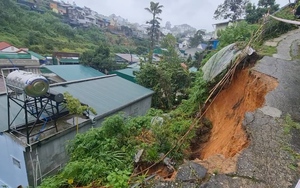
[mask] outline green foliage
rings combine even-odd
[[[164,48],[168,49],[171,48],[175,48],[177,43],[176,39],[173,35],[169,33],[169,34],[166,35],[161,42],[161,47]]]
[[[287,114],[285,118],[284,131],[286,134],[289,134],[291,130],[292,129],[296,129],[300,130],[300,124],[292,120],[291,115],[289,114]]]
[[[177,42],[175,37],[171,34],[167,34],[163,39],[161,42],[161,47],[166,49],[168,49],[163,51],[163,60],[164,62],[173,63],[171,64],[177,63],[177,64],[181,62],[181,60],[178,56],[176,49]]]
[[[239,21],[241,22],[234,23],[233,25],[229,26],[223,30],[220,30],[218,33],[219,44],[217,50],[213,50],[204,55],[204,57],[201,63],[201,67],[202,66],[216,53],[221,49],[226,46],[233,43],[237,43],[241,46],[245,46],[249,42],[251,38],[254,34],[259,28],[259,25],[255,24],[248,24],[248,23],[244,21]]]
[[[190,77],[189,72],[184,70],[180,65],[179,62],[165,62],[163,61],[156,65],[149,63],[142,64],[140,71],[136,73],[136,79],[139,84],[145,87],[152,89],[155,93],[152,99],[152,106],[156,108],[168,110],[180,102],[177,97],[177,95],[185,96],[187,88],[189,88],[190,82]]]
[[[250,0],[224,0],[224,3],[219,5],[218,6],[214,13],[214,18],[217,19],[230,19],[231,21],[235,21],[242,17],[244,15],[245,9],[246,6],[249,1]]]
[[[147,10],[152,16],[152,20],[145,22],[151,26],[146,30],[148,30],[148,34],[150,37],[151,44],[150,47],[149,62],[152,62],[152,52],[155,44],[158,40],[160,35],[160,29],[159,31],[160,25],[159,19],[160,21],[161,19],[161,18],[157,16],[160,15],[162,12],[163,5],[160,5],[158,1],[157,3],[151,1],[150,3],[150,7],[145,8],[145,10]]]
[[[123,188],[128,186],[129,176],[131,173],[131,172],[126,170],[122,171],[118,169],[115,169],[115,171],[110,173],[107,178],[108,182],[107,186],[117,188]]]
[[[201,30],[198,30],[190,40],[190,43],[191,47],[197,47],[200,43],[204,41],[203,39],[203,35],[205,35],[205,32]]]
[[[147,115],[134,118],[126,118],[120,114],[110,117],[105,120],[100,128],[92,129],[83,134],[77,134],[74,140],[70,141],[67,148],[70,155],[70,160],[62,171],[58,175],[48,178],[42,182],[41,188],[49,188],[68,187],[68,180],[73,179],[73,184],[69,186],[82,186],[91,184],[95,184],[99,187],[104,185],[116,187],[128,187],[128,182],[133,166],[133,157],[139,149],[144,149],[144,155],[142,160],[152,163],[158,159],[160,153],[167,153],[172,147],[177,145],[178,140],[186,133],[192,121],[181,116],[163,116],[160,110],[151,109]],[[194,134],[192,131],[188,136],[187,140],[181,145],[176,147],[170,154],[174,160],[182,160],[184,150],[188,149],[190,140]],[[164,121],[162,125],[150,124],[151,120],[154,116],[158,115],[164,117]],[[151,138],[151,142],[144,142],[143,137],[140,136],[142,132],[148,132]]]
[[[72,96],[70,93],[66,92],[64,94],[64,99],[65,97],[66,101],[65,105],[67,109],[68,109],[71,114],[74,114],[79,115],[86,111],[89,111],[96,115],[97,114],[95,110],[94,108],[93,110],[93,108],[86,105],[82,105],[80,101]]]
[[[247,4],[246,9],[246,16],[245,18],[248,23],[253,23],[251,24],[258,23],[259,20],[262,19],[263,15],[268,13],[269,12],[271,14],[275,12],[279,9],[279,4],[277,4],[276,5],[275,0],[259,0],[257,6],[254,5],[256,4],[249,3]]]
[[[49,5],[46,1],[41,1],[40,5],[46,12],[42,14],[22,8],[13,0],[6,0],[4,1],[0,1],[0,41],[5,41],[19,47],[27,47],[32,50],[42,54],[50,54],[54,51],[77,52],[81,53],[87,50],[92,50],[103,42],[109,42],[113,47],[117,46],[116,42],[110,39],[114,35],[107,32],[104,32],[97,27],[81,28],[73,28],[69,25],[62,22],[63,17],[55,13],[48,9]],[[125,41],[118,45],[128,44],[135,47],[129,38],[129,42]],[[141,46],[148,47],[142,43]]]
[[[82,64],[90,66],[104,73],[119,69],[126,67],[126,65],[117,64],[117,63],[113,61],[113,58],[109,46],[104,44],[99,44],[96,49],[92,51],[93,50],[89,50],[82,53],[80,57],[80,61]]]
[[[207,83],[203,78],[203,74],[201,70],[201,69],[197,72],[196,79],[194,82],[190,90],[189,91],[189,95],[188,100],[184,100],[182,103],[175,111],[176,114],[184,114],[188,116],[193,116],[197,113],[198,113],[200,109],[204,103],[208,96],[208,88]]]
[[[111,185],[117,183],[122,187],[128,179],[133,167],[132,164],[132,158],[136,152],[135,147],[138,144],[135,138],[140,132],[144,128],[148,126],[150,121],[150,117],[140,117],[133,119],[130,118],[126,119],[121,115],[116,115],[105,120],[100,128],[92,129],[83,134],[77,134],[74,140],[70,141],[67,148],[70,155],[70,160],[60,174],[49,178],[42,183],[41,187],[61,187],[67,184],[67,179],[73,179],[75,185],[87,185],[93,182],[97,182],[100,185]],[[123,128],[120,130],[115,130],[118,128]],[[115,178],[121,178],[119,181]]]
[[[219,38],[218,38],[220,42],[218,48],[220,49],[230,44],[239,42],[242,43],[247,44],[253,35],[257,30],[259,27],[258,25],[252,24],[248,24],[247,22],[243,21],[237,23],[232,26],[227,27],[225,30],[221,30],[218,34]]]
[[[275,38],[281,35],[282,34],[287,32],[296,28],[296,26],[276,20],[272,18],[269,18],[268,22],[264,25],[262,34],[261,39],[263,41],[265,41],[269,39]],[[295,18],[293,14],[292,13],[292,9],[289,7],[275,14],[275,16],[281,18],[290,20],[294,20]]]
[[[254,48],[260,55],[265,56],[272,56],[272,55],[277,53],[277,51],[276,47],[269,46],[263,45],[259,46],[253,46]]]

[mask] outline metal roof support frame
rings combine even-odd
[[[55,128],[58,133],[57,124],[57,120],[60,116],[61,112],[65,110],[62,104],[63,100],[63,94],[54,94],[49,91],[45,95],[37,97],[28,96],[22,89],[16,88],[18,89],[11,88],[11,86],[7,84],[6,79],[7,74],[17,69],[13,68],[8,69],[1,69],[2,75],[5,81],[6,93],[7,99],[8,131],[13,133],[13,132],[26,137],[27,144],[30,144],[30,138],[36,136],[33,141],[38,141],[41,133],[49,130]],[[11,106],[13,103],[19,107],[19,109],[15,117],[11,118]],[[15,125],[15,121],[17,117],[23,114],[24,116],[24,123],[19,125]],[[45,127],[49,121],[53,121],[55,126]],[[41,125],[41,128],[37,128],[38,125]],[[34,128],[36,130],[34,133]]]

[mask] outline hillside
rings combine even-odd
[[[126,48],[133,52],[137,46],[141,46],[145,47],[147,43],[140,40],[135,40],[119,35],[115,35],[95,27],[85,28],[74,28],[62,22],[62,18],[58,15],[47,9],[45,2],[41,2],[41,9],[45,12],[42,14],[34,11],[30,11],[29,7],[21,6],[12,0],[8,0],[4,1],[0,1],[0,41],[5,41],[19,47],[27,47],[34,51],[43,54],[48,54],[54,51],[77,52],[81,52],[94,48],[101,43],[110,43],[115,52],[127,52]]]

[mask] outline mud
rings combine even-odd
[[[220,172],[228,173],[235,170],[235,164],[236,158],[233,158],[231,162],[229,158],[236,156],[241,151],[248,146],[249,142],[247,135],[242,125],[245,113],[253,111],[262,106],[265,101],[265,95],[270,91],[277,87],[278,83],[276,79],[253,70],[245,69],[237,73],[231,84],[227,88],[220,92],[213,102],[211,104],[205,115],[212,123],[213,127],[211,131],[211,135],[207,143],[203,144],[198,151],[198,158],[202,160],[202,164],[207,164],[208,167],[213,166],[214,170],[220,170]],[[223,163],[218,161],[225,161],[232,168],[227,168],[221,167]],[[213,164],[215,163],[220,163],[220,167]]]

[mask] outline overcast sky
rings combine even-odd
[[[197,29],[206,29],[208,32],[213,30],[212,24],[222,22],[222,20],[214,20],[213,17],[214,12],[219,4],[223,4],[224,0],[153,0],[154,2],[158,2],[165,7],[162,8],[162,13],[160,16],[162,19],[161,25],[164,26],[166,21],[170,21],[172,25],[188,24]],[[144,8],[150,6],[150,0],[72,0],[79,6],[84,6],[88,7],[97,12],[106,16],[113,14],[120,16],[128,20],[129,22],[134,23],[144,24],[146,21],[151,19],[151,15]],[[282,6],[286,5],[290,1],[286,0],[276,0],[276,2]],[[251,2],[256,4],[258,0],[250,0]]]

